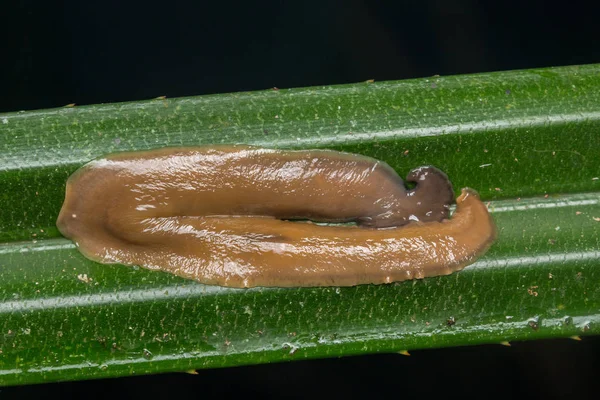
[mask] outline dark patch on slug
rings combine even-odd
[[[448,218],[450,205],[454,203],[454,194],[452,185],[446,174],[433,166],[424,166],[413,169],[406,178],[406,183],[412,183],[414,187],[405,191],[403,196],[397,200],[397,208],[402,208],[402,212],[386,213],[361,217],[357,219],[357,223],[364,226],[379,228],[399,226],[412,222],[422,222],[439,221]],[[403,181],[398,177],[398,185],[404,185]]]

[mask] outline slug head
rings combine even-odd
[[[406,225],[411,222],[420,222],[441,221],[448,218],[450,205],[454,203],[454,194],[452,185],[446,174],[432,166],[423,166],[412,170],[408,175],[405,182],[415,183],[415,187],[405,191],[405,196],[396,199],[392,207],[384,213],[366,218],[362,218],[358,221],[360,225],[377,228],[381,228]]]
[[[424,166],[412,170],[407,177],[407,182],[412,182],[416,184],[415,188],[407,192],[407,196],[413,200],[409,203],[420,215],[425,210],[424,216],[420,216],[419,220],[423,222],[434,221],[440,221],[448,217],[449,213],[449,206],[454,203],[454,192],[450,181],[445,173],[434,167],[430,166]]]

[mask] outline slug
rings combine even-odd
[[[398,176],[387,165],[365,157],[329,151],[280,151],[241,146],[217,146],[116,154],[89,163],[68,179],[65,201],[56,224],[63,235],[74,240],[85,257],[103,263],[118,263],[160,270],[207,284],[235,287],[273,286],[280,287],[345,286],[371,283],[376,284],[447,274],[463,268],[485,252],[495,238],[495,227],[486,207],[471,189],[463,189],[453,217],[447,220],[449,203],[447,190],[452,188],[445,175],[432,167],[417,168],[408,176],[418,184],[413,190],[407,190]],[[354,221],[372,228],[358,226],[328,226],[287,221],[279,218],[305,218],[328,221]]]
[[[285,151],[244,146],[222,146],[173,148],[115,154],[88,163],[68,179],[66,197],[58,223],[58,227],[75,234],[101,222],[116,228],[123,224],[127,226],[131,218],[145,218],[224,215],[269,216],[281,219],[307,219],[318,222],[355,222],[362,226],[377,227],[401,226],[411,221],[439,221],[447,217],[454,196],[452,187],[446,175],[434,167],[426,166],[415,169],[408,174],[407,181],[416,183],[415,189],[407,190],[402,180],[391,167],[380,161],[368,157],[328,150],[307,150]],[[80,220],[69,220],[72,214],[80,215]]]

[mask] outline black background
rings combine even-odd
[[[165,400],[212,399],[238,398],[245,399],[379,399],[480,399],[563,399],[590,400],[598,398],[600,362],[599,352],[600,337],[588,337],[579,342],[570,339],[513,343],[512,348],[499,345],[477,346],[434,350],[412,351],[410,357],[397,354],[388,354],[275,364],[199,371],[198,376],[183,373],[16,387],[0,389],[0,398],[39,399],[45,398],[76,399],[144,399],[157,398]]]
[[[600,62],[600,3],[591,3],[513,0],[480,2],[474,0],[452,1],[447,0],[397,1],[383,2],[366,0],[226,1],[101,1],[13,1],[2,2],[0,9],[2,35],[0,45],[0,112],[61,106],[72,103],[83,104],[147,99],[163,95],[171,97],[263,89],[276,86],[282,88],[357,82],[369,79],[390,80],[418,77]]]
[[[359,82],[369,79],[384,80],[600,62],[600,2],[504,1],[398,1],[382,2],[365,0],[223,1],[20,1],[0,5],[0,112],[51,107],[146,99],[164,95],[172,97],[251,90]],[[232,395],[248,398],[306,398],[325,397],[362,398],[386,395],[401,398],[432,395],[436,398],[456,397],[596,398],[600,387],[600,338],[586,338],[581,342],[562,340],[515,343],[511,348],[495,345],[412,352],[412,356],[378,355],[199,371],[199,375],[173,374],[81,382],[26,386],[0,389],[0,398],[37,398],[48,396],[67,398],[208,398]]]

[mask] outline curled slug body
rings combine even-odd
[[[66,198],[57,223],[61,233],[75,241],[84,256],[99,262],[137,265],[167,272],[204,283],[233,287],[275,286],[279,287],[344,286],[372,283],[377,284],[451,273],[471,263],[488,248],[496,235],[493,221],[475,192],[465,189],[457,201],[457,209],[451,219],[446,219],[449,201],[441,199],[449,185],[444,175],[433,169],[415,170],[419,180],[415,189],[409,192],[389,167],[368,158],[325,151],[301,152],[281,152],[245,147],[166,149],[152,152],[117,155],[88,164],[69,179]],[[296,217],[331,221],[354,220],[372,226],[406,225],[378,229],[350,226],[326,226],[276,219]],[[435,195],[429,204],[409,204],[420,195]],[[410,222],[422,218],[431,222]]]

